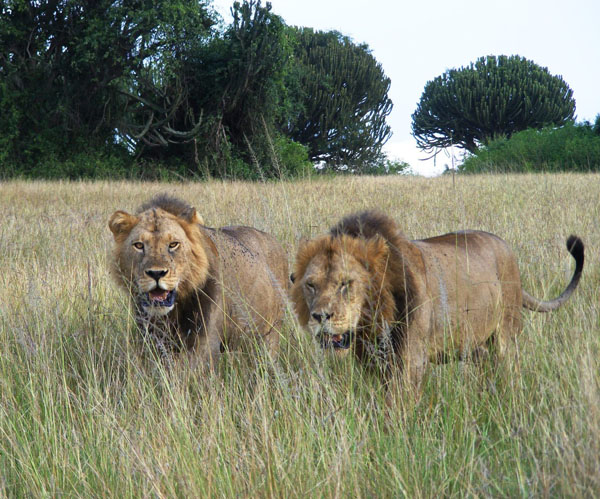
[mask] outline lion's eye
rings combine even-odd
[[[143,251],[144,249],[144,244],[141,242],[137,242],[133,243],[133,245],[136,250]]]
[[[347,292],[350,288],[353,282],[353,281],[349,279],[341,282],[340,286],[340,290],[343,292]]]
[[[311,282],[306,282],[305,285],[308,290],[312,293],[314,293],[316,288],[315,289],[315,285]]]
[[[180,242],[174,241],[169,244],[169,249],[173,250],[179,247],[180,246]]]

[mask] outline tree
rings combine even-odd
[[[224,171],[235,159],[241,159],[249,169],[251,163],[259,163],[264,175],[271,176],[276,173],[268,168],[271,144],[278,142],[277,132],[274,125],[280,112],[280,103],[283,93],[283,74],[290,52],[285,37],[285,26],[281,18],[271,12],[271,4],[261,5],[260,0],[246,0],[234,3],[232,9],[233,22],[220,34],[212,38],[209,43],[197,46],[185,54],[176,79],[165,83],[173,87],[177,83],[185,87],[186,100],[176,114],[174,122],[179,129],[187,129],[198,124],[193,122],[194,117],[202,116],[202,123],[195,143],[180,146],[169,144],[169,148],[144,149],[145,157],[176,158],[183,159],[187,164],[207,160],[210,174],[218,176],[249,173]],[[162,91],[168,96],[168,88]],[[144,147],[150,144],[140,143]]]
[[[0,147],[10,161],[34,163],[50,155],[62,158],[71,156],[79,150],[104,149],[115,145],[115,129],[123,124],[125,115],[132,105],[150,97],[137,93],[146,87],[149,68],[168,68],[185,45],[207,31],[215,22],[206,6],[207,0],[163,0],[156,2],[143,2],[138,0],[56,0],[45,2],[34,0],[8,0],[2,3],[0,22],[0,115],[10,117],[0,122]],[[170,112],[161,102],[155,103],[155,119],[164,121]],[[150,122],[148,130],[156,129],[155,122]],[[171,102],[178,103],[182,99],[174,98]]]
[[[600,135],[600,115],[599,113],[596,117],[593,127],[593,131],[598,135]]]
[[[572,91],[560,76],[552,76],[548,70],[524,58],[516,56],[489,56],[480,58],[468,67],[448,70],[442,75],[427,83],[416,110],[412,116],[412,133],[421,149],[430,152],[435,149],[456,145],[473,153],[477,151],[479,144],[487,144],[490,140],[501,137],[509,138],[515,132],[529,128],[540,128],[551,125],[561,126],[573,118],[575,111],[575,101],[572,96]]]
[[[315,31],[308,28],[288,28],[294,47],[294,56],[290,61],[286,77],[287,109],[280,125],[282,132],[293,140],[307,146],[311,160],[323,160],[330,165],[345,165],[360,169],[368,167],[382,160],[381,148],[392,134],[385,120],[392,108],[392,102],[388,96],[390,81],[385,75],[381,66],[372,55],[367,45],[353,43],[351,39],[335,31],[327,32]]]

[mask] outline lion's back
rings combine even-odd
[[[509,245],[498,236],[484,231],[464,230],[412,242],[421,250],[424,260],[429,292],[437,326],[435,333],[430,339],[440,351],[446,349],[445,329],[461,331],[461,335],[455,335],[454,340],[457,351],[465,348],[469,343],[482,344],[497,329],[506,313],[514,318],[515,324],[520,323],[520,312],[522,304],[521,284],[517,261]]]
[[[287,289],[288,275],[288,260],[286,252],[274,236],[255,228],[244,226],[227,226],[219,230],[232,239],[231,247],[235,247],[239,244],[239,250],[250,265],[260,268],[266,265],[273,274],[283,289]]]

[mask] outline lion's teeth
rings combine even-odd
[[[163,301],[167,298],[168,294],[168,292],[163,290],[154,290],[149,293],[151,299],[156,300]]]

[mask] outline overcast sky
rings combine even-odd
[[[273,12],[281,16],[288,25],[305,26],[323,30],[336,30],[351,37],[357,43],[366,42],[391,81],[390,96],[394,105],[388,120],[394,134],[385,146],[390,158],[408,161],[416,172],[429,175],[443,172],[444,164],[451,164],[451,159],[441,153],[436,163],[418,161],[426,156],[417,149],[415,140],[411,135],[411,115],[415,110],[426,83],[449,69],[467,65],[481,56],[517,54],[549,69],[552,74],[562,76],[575,94],[577,120],[593,120],[600,111],[600,0],[453,0],[400,1],[386,0],[272,0]],[[229,10],[234,1],[215,0],[214,5],[228,23],[231,19]]]

